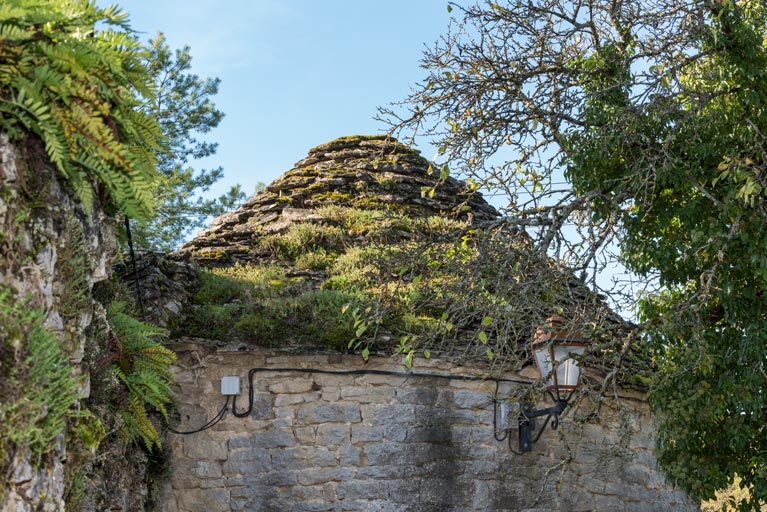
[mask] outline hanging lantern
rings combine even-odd
[[[532,347],[534,352],[536,365],[542,378],[546,378],[546,389],[559,399],[563,395],[571,393],[578,385],[580,381],[581,371],[578,360],[572,357],[584,355],[586,344],[580,333],[575,333],[565,330],[565,319],[560,316],[553,316],[547,319],[548,328],[544,330],[540,328],[537,329]]]

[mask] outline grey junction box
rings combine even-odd
[[[226,396],[233,395],[238,395],[240,392],[240,377],[236,376],[224,376],[221,380],[221,394]]]

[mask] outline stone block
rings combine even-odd
[[[230,512],[229,504],[230,494],[228,490],[224,489],[189,489],[177,494],[178,509],[188,512]]]
[[[275,419],[292,420],[295,418],[295,405],[287,405],[289,406],[276,407],[275,406],[273,410]]]
[[[363,425],[352,425],[351,432],[351,440],[352,444],[355,444],[371,442],[382,441],[384,436],[383,428]]]
[[[251,436],[251,446],[255,449],[264,449],[295,446],[295,439],[292,430],[274,428],[264,431],[253,433]]]
[[[356,423],[361,421],[360,409],[358,404],[343,402],[336,403],[318,402],[314,402],[300,406],[297,412],[297,419],[305,424],[334,422],[339,423]]]
[[[404,441],[410,443],[416,442],[419,443],[444,443],[452,440],[452,431],[442,426],[416,426],[414,427],[407,427],[406,434]]]
[[[410,505],[393,503],[389,501],[381,500],[359,500],[355,501],[344,501],[342,504],[341,512],[416,512]]]
[[[368,465],[372,466],[383,465],[395,465],[404,464],[409,462],[409,449],[406,453],[401,447],[395,444],[385,442],[383,443],[374,443],[366,445],[364,449],[368,461]]]
[[[229,451],[225,440],[217,440],[213,439],[209,436],[205,436],[198,434],[206,439],[199,439],[195,440],[187,439],[184,444],[184,455],[192,459],[212,461],[222,461],[227,459]]]
[[[195,476],[203,479],[218,478],[222,477],[222,468],[221,463],[209,461],[197,461],[190,469],[190,473]]]
[[[327,501],[323,486],[319,485],[306,486],[300,485],[294,485],[291,489],[291,496],[294,501],[300,503],[302,502],[315,500],[322,501]]]
[[[296,448],[277,448],[266,450],[266,452],[270,458],[270,463],[272,468],[279,471],[284,471],[301,469],[304,465],[304,456],[305,448],[301,447]]]
[[[460,409],[449,407],[445,408],[439,407],[420,405],[414,405],[414,414],[419,424],[437,424],[442,425],[446,428],[449,428],[451,424],[458,424],[477,425],[477,413],[472,409]]]
[[[304,501],[296,503],[292,508],[292,512],[332,512],[336,510],[335,505],[323,501],[315,500],[310,501]]]
[[[384,439],[391,442],[402,442],[407,438],[409,429],[412,428],[406,424],[398,424],[394,423],[383,427]]]
[[[294,427],[293,430],[294,435],[297,442],[302,445],[314,445],[316,442],[317,425],[310,425],[308,426]]]
[[[249,448],[251,445],[251,435],[235,435],[228,440],[228,448],[230,451],[233,450],[245,448]]]
[[[404,377],[385,375],[364,375],[357,380],[363,386],[376,386],[383,385],[397,387],[404,386],[408,379]]]
[[[462,389],[454,391],[454,406],[459,408],[470,409],[478,409],[491,407],[493,402],[492,396],[487,393],[487,392]]]
[[[385,479],[387,480],[405,478],[405,467],[400,465],[374,465],[370,466],[364,466],[359,468],[356,475],[356,479],[360,480],[375,479]]]
[[[272,464],[270,455],[265,450],[255,449],[244,449],[231,452],[228,458],[222,465],[223,474],[228,477],[240,475],[250,475],[271,470]]]
[[[472,499],[473,489],[473,484],[459,478],[434,478],[429,475],[422,479],[418,488],[418,499],[420,503],[425,505],[424,510],[465,510],[469,508]]]
[[[292,504],[290,500],[290,495],[289,488],[250,483],[250,484],[231,488],[230,492],[231,496],[230,506],[232,511],[263,512],[290,510]]]
[[[493,436],[493,428],[492,424],[488,425],[474,425],[456,424],[448,426],[451,434],[451,439],[454,443],[469,444],[477,444],[483,442],[496,442]]]
[[[343,482],[339,484],[336,490],[336,494],[339,500],[345,501],[350,500],[360,500],[379,499],[383,497],[388,497],[389,490],[391,483],[397,481],[388,480],[384,481],[380,480],[364,480],[354,479],[356,480]]]
[[[257,478],[260,485],[273,486],[283,488],[288,488],[297,484],[297,478],[298,472],[294,470],[286,470],[277,465],[273,465],[273,470],[264,474],[259,474]],[[251,482],[253,478],[251,475]]]
[[[280,381],[268,385],[268,390],[272,393],[276,394],[291,393],[307,393],[315,390],[315,382],[312,378],[308,378],[305,376],[301,376],[293,379]]]
[[[415,406],[408,404],[395,404],[389,406],[378,408],[380,407],[373,408],[373,423],[377,425],[388,425],[394,423],[415,423],[417,419],[415,413]],[[372,409],[365,408],[366,413]]]
[[[339,449],[338,453],[340,466],[345,467],[351,466],[354,467],[359,467],[362,463],[360,450],[356,447],[350,444],[346,444]]]
[[[327,449],[323,447],[318,446],[307,448],[303,456],[303,461],[307,467],[317,467],[321,468],[326,467],[332,467],[338,465],[338,458],[336,452]],[[342,462],[341,466],[347,465]]]
[[[315,392],[302,394],[282,394],[276,395],[274,402],[274,406],[279,408],[312,401],[319,399],[321,393]]]
[[[341,398],[345,400],[361,403],[379,403],[384,404],[389,402],[395,395],[395,388],[382,387],[354,387],[342,388],[340,391]]]
[[[205,482],[211,479],[216,482],[221,482],[222,468],[220,463],[211,461],[196,461],[183,458],[174,460],[172,467],[174,478],[174,486],[179,489],[201,488],[205,487]]]
[[[456,461],[458,453],[456,447],[449,445],[444,445],[425,443],[411,443],[405,453],[407,462],[412,464],[421,465],[440,460]]]
[[[331,447],[336,447],[346,442],[351,442],[351,426],[344,424],[322,424],[318,426],[316,435],[317,443],[322,446]]]
[[[328,402],[335,402],[341,400],[341,389],[336,386],[323,386],[322,390],[320,394],[321,399]]]
[[[403,387],[396,390],[396,397],[398,402],[406,404],[425,404],[423,405],[435,404],[438,398],[439,393],[438,389],[423,387],[407,388]]]
[[[312,485],[323,484],[329,482],[346,482],[351,480],[355,477],[356,470],[352,468],[322,468],[318,469],[307,469],[303,470],[298,473],[298,483],[302,485]]]

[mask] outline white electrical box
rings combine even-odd
[[[240,377],[236,376],[224,376],[221,380],[221,394],[226,396],[233,395],[239,395],[240,391]]]

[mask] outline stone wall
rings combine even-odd
[[[577,409],[569,411],[557,431],[548,429],[529,454],[516,455],[493,437],[493,382],[381,375],[341,375],[279,371],[260,371],[254,374],[254,403],[250,416],[241,418],[228,414],[210,430],[190,435],[170,435],[172,471],[161,501],[166,512],[269,511],[607,511],[682,511],[698,509],[684,493],[668,486],[657,470],[653,453],[652,424],[643,395],[628,392],[619,400],[602,400],[599,409],[585,399]],[[209,421],[225,402],[219,390],[221,376],[240,376],[244,385],[236,405],[239,413],[247,408],[247,373],[250,368],[298,368],[331,371],[366,370],[406,371],[397,360],[380,358],[365,363],[357,356],[321,355],[283,355],[267,351],[217,351],[202,343],[177,346],[182,364],[178,370],[180,430],[192,429]],[[447,375],[482,375],[478,369],[436,360],[419,362],[419,372]],[[523,383],[501,383],[499,397],[507,396]],[[524,373],[505,377],[529,382],[531,375]]]

